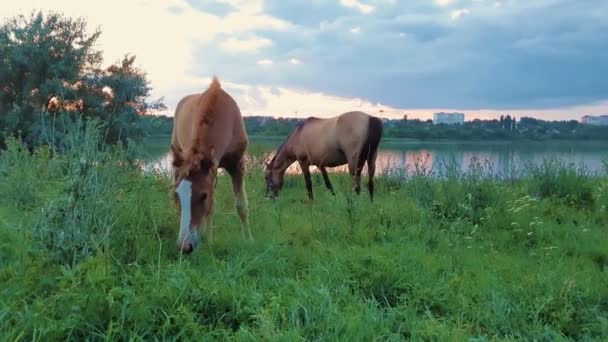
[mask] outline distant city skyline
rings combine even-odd
[[[326,117],[336,115],[349,110],[363,110],[370,114],[389,119],[400,119],[407,115],[408,119],[433,120],[434,113],[447,112],[460,112],[465,114],[465,122],[477,119],[486,120],[498,119],[502,116],[510,115],[515,118],[529,117],[551,121],[575,120],[581,122],[583,117],[588,116],[602,116],[608,114],[608,104],[602,103],[595,105],[581,106],[573,108],[534,110],[535,111],[517,110],[508,111],[498,110],[478,110],[464,111],[444,108],[435,110],[429,109],[401,110],[382,107],[375,107],[369,106],[364,109],[357,107],[345,107],[341,110],[339,109],[331,111],[287,111],[267,112],[263,110],[255,111],[242,110],[243,115],[248,116],[262,116],[290,118],[305,118],[311,116]],[[174,108],[169,107],[168,109],[158,113],[160,115],[173,116]]]
[[[587,123],[582,119],[585,117],[604,117],[607,115],[599,114],[590,114],[574,115],[571,117],[562,118],[558,113],[556,118],[553,118],[552,115],[537,115],[529,113],[523,113],[515,114],[515,112],[487,112],[479,111],[473,116],[468,116],[466,112],[462,112],[465,116],[464,121],[466,122],[478,119],[483,120],[490,120],[494,119],[499,120],[501,116],[505,116],[509,115],[513,118],[520,119],[523,117],[528,117],[550,121],[565,121],[574,120],[583,123]],[[429,120],[434,120],[434,115],[438,112],[425,112],[421,116],[414,115],[410,112],[397,113],[394,115],[383,115],[386,113],[369,113],[387,119],[402,119],[406,116],[410,119]],[[298,118],[303,119],[310,116],[324,116],[317,113],[311,113],[307,114],[303,113],[298,114],[290,113],[280,114],[274,115],[266,113],[255,113],[243,112],[243,115],[248,116],[284,118]],[[172,116],[173,113],[164,111],[161,115]]]
[[[538,110],[534,112],[529,112],[521,110],[508,111],[494,110],[476,110],[468,112],[455,110],[441,109],[437,111],[420,109],[421,110],[401,111],[388,109],[373,109],[377,111],[368,111],[368,113],[388,119],[401,119],[406,116],[410,119],[433,120],[436,113],[463,113],[465,116],[465,122],[477,119],[485,120],[500,119],[500,117],[509,115],[514,118],[520,119],[523,117],[528,117],[551,121],[574,120],[582,122],[583,117],[589,116],[594,117],[607,116],[601,112],[592,112],[595,110],[604,110],[604,105],[597,106],[585,106],[578,110],[568,113],[569,109],[549,110]],[[334,113],[323,115],[323,113],[311,112],[305,113],[295,112],[288,112],[275,114],[260,112],[252,112],[242,111],[245,116],[253,116],[293,118],[305,118],[311,116],[325,116],[334,115]],[[165,111],[161,114],[171,116],[172,112]],[[578,114],[580,110],[591,110],[591,113],[581,112]]]
[[[432,119],[434,112],[464,112],[468,120],[497,118],[501,115],[526,116],[547,120],[581,120],[581,116],[608,114],[608,78],[602,77],[608,70],[608,2],[601,0],[541,0],[528,2],[511,0],[342,0],[338,1],[276,0],[110,0],[83,3],[75,0],[9,0],[3,2],[0,20],[37,10],[57,11],[71,17],[82,17],[87,20],[90,34],[99,27],[102,32],[97,48],[104,52],[104,66],[117,61],[126,53],[137,55],[137,64],[149,75],[154,99],[163,96],[171,116],[176,104],[184,95],[204,91],[213,75],[217,75],[226,90],[232,94],[245,114],[300,117],[312,115],[330,116],[351,110],[359,110],[389,118],[398,118],[407,113],[411,118]]]

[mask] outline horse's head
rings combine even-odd
[[[276,165],[274,157],[270,162],[265,162],[266,166],[265,172],[266,192],[266,198],[276,197],[281,189],[283,185],[283,180],[284,172],[281,168]]]
[[[178,249],[185,253],[191,253],[200,241],[200,227],[206,223],[206,220],[212,212],[214,203],[214,181],[217,175],[217,166],[213,158],[213,150],[207,154],[193,154],[184,158],[178,151],[173,150],[174,159],[173,164],[176,169],[175,194],[181,209],[181,214],[180,229],[177,244]]]

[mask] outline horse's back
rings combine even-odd
[[[323,119],[311,117],[304,121],[299,128],[299,143],[295,147],[299,155],[307,155],[310,163],[324,166],[333,167],[345,164],[347,160],[357,155],[361,149],[366,139],[368,130],[368,123],[370,116],[365,113],[357,111],[347,112],[335,117]]]
[[[368,135],[369,119],[370,121],[371,116],[361,111],[353,111],[351,112],[347,112],[341,115],[336,118],[335,137],[338,143],[344,151],[355,152],[359,152]]]
[[[212,109],[214,112],[214,118],[210,128],[206,130],[206,135],[204,139],[214,146],[217,153],[222,155],[229,150],[235,149],[239,150],[247,148],[248,140],[240,110],[236,102],[231,95],[226,92],[222,89],[219,89],[218,97]],[[197,131],[195,128],[200,119],[201,111],[200,104],[205,101],[205,97],[210,95],[208,90],[200,94],[193,94],[183,97],[178,104],[174,116],[174,122],[173,141],[178,143],[183,152],[192,148],[192,144],[195,140],[193,135]]]

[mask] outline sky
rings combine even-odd
[[[601,0],[259,0],[106,0],[102,1],[34,0],[3,0],[0,20],[35,10],[59,11],[69,16],[86,18],[91,33],[97,27],[102,31],[97,48],[104,51],[105,64],[116,62],[126,53],[135,54],[140,67],[147,72],[155,97],[164,96],[171,116],[177,102],[185,95],[205,91],[213,74],[217,75],[224,88],[234,97],[245,115],[310,116],[326,117],[352,110],[359,110],[385,117],[431,118],[434,111],[465,112],[467,120],[475,118],[493,118],[505,114],[554,120],[579,119],[583,115],[608,114],[608,2]]]

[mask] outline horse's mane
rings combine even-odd
[[[301,122],[293,131],[289,133],[289,134],[283,141],[277,149],[275,153],[270,162],[270,165],[273,165],[275,162],[278,155],[282,153],[286,145],[292,137],[297,131],[302,124]]]
[[[213,150],[214,146],[205,139],[208,135],[206,131],[212,127],[216,119],[216,108],[217,100],[221,92],[221,85],[217,77],[214,76],[205,96],[201,94],[199,102],[199,113],[197,117],[198,121],[194,125],[194,141],[188,159],[188,163],[191,169],[210,169],[213,158]]]
[[[318,118],[314,117],[309,117],[298,124],[294,130],[293,129],[277,149],[273,157],[270,162],[270,165],[273,165],[275,161],[277,156],[283,152],[283,150],[291,138],[301,131],[305,124],[309,122],[319,120]]]
[[[281,153],[289,139],[290,139],[294,132],[291,132],[284,140],[281,144],[277,149],[275,153],[270,162],[271,166],[275,161],[278,155]]]

